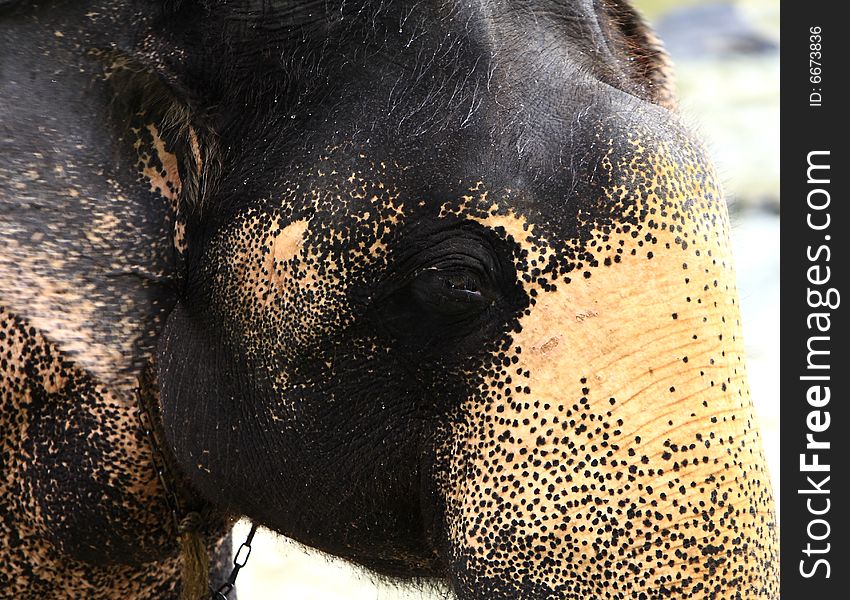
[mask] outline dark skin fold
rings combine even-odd
[[[135,423],[137,387],[148,372],[174,480],[185,504],[204,513],[210,557],[226,555],[226,519],[243,515],[289,537],[392,577],[444,577],[460,598],[675,597],[771,597],[778,594],[773,506],[743,372],[725,206],[704,153],[676,120],[666,59],[654,35],[621,0],[562,2],[184,2],[17,3],[0,8],[0,112],[6,127],[1,155],[0,336],[5,486],[0,547],[18,597],[63,597],[68,576],[84,582],[90,597],[164,598],[179,593],[178,553],[148,449]],[[223,563],[212,562],[213,580],[222,578]]]

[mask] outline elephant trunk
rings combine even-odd
[[[747,386],[734,275],[728,243],[728,222],[723,202],[690,201],[683,186],[668,185],[678,190],[678,196],[649,197],[645,206],[682,212],[692,229],[651,227],[646,220],[631,230],[600,232],[601,260],[583,276],[564,278],[538,295],[494,360],[475,395],[463,405],[438,458],[451,577],[459,598],[778,598],[777,537],[772,492]],[[497,217],[507,233],[531,253],[536,252],[527,226],[511,217]]]

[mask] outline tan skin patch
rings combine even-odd
[[[266,270],[272,287],[278,289],[285,286],[285,278],[292,275],[286,265],[290,261],[298,255],[302,248],[305,234],[310,222],[306,220],[297,220],[284,227],[271,243],[271,248],[266,261]]]
[[[196,129],[192,126],[188,127],[188,132],[190,147],[196,170],[197,177],[201,177],[203,170],[203,161],[200,146]]]
[[[148,123],[145,128],[150,136],[152,147],[143,141],[141,135],[134,145],[138,154],[138,168],[141,174],[149,183],[151,191],[160,195],[169,202],[174,216],[173,235],[173,242],[176,250],[181,253],[186,252],[185,223],[181,217],[180,200],[184,182],[180,179],[177,156],[168,150],[165,141],[154,123]],[[203,161],[196,131],[191,126],[188,130],[189,144],[198,178],[203,170]]]
[[[255,216],[247,219],[241,230],[246,238],[256,231],[264,228],[267,234],[263,243],[234,248],[227,261],[243,283],[243,289],[247,294],[250,290],[261,305],[265,306],[285,290],[287,282],[292,275],[288,264],[301,252],[309,224],[309,220],[298,220],[287,224],[281,228],[279,219],[274,219],[269,226],[263,227],[259,217]]]
[[[284,227],[278,235],[273,239],[271,255],[277,263],[282,263],[288,261],[296,256],[303,245],[304,239],[304,235],[309,225],[309,221],[305,220],[299,220],[291,223]]]
[[[179,196],[181,185],[178,168],[178,161],[176,155],[168,151],[165,146],[165,142],[160,135],[155,124],[149,123],[146,127],[152,137],[154,145],[153,150],[162,167],[160,170],[146,161],[142,169],[142,174],[149,180],[151,191],[159,193],[175,203]]]

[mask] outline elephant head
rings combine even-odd
[[[392,576],[446,577],[459,598],[758,598],[778,596],[777,539],[772,494],[747,387],[726,207],[708,158],[676,117],[663,50],[640,19],[622,0],[559,2],[281,2],[173,3],[160,14],[140,58],[158,66],[178,109],[172,109],[173,158],[183,179],[178,247],[183,254],[179,297],[159,341],[158,373],[165,434],[178,464],[204,498],[297,540]]]

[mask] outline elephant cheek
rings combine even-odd
[[[676,247],[647,259],[646,252],[594,270],[591,276],[540,294],[506,350],[496,356],[489,377],[466,403],[444,449],[445,524],[455,585],[461,598],[616,597],[778,597],[777,546],[772,493],[747,387],[735,287],[723,237],[713,241],[714,253]]]

